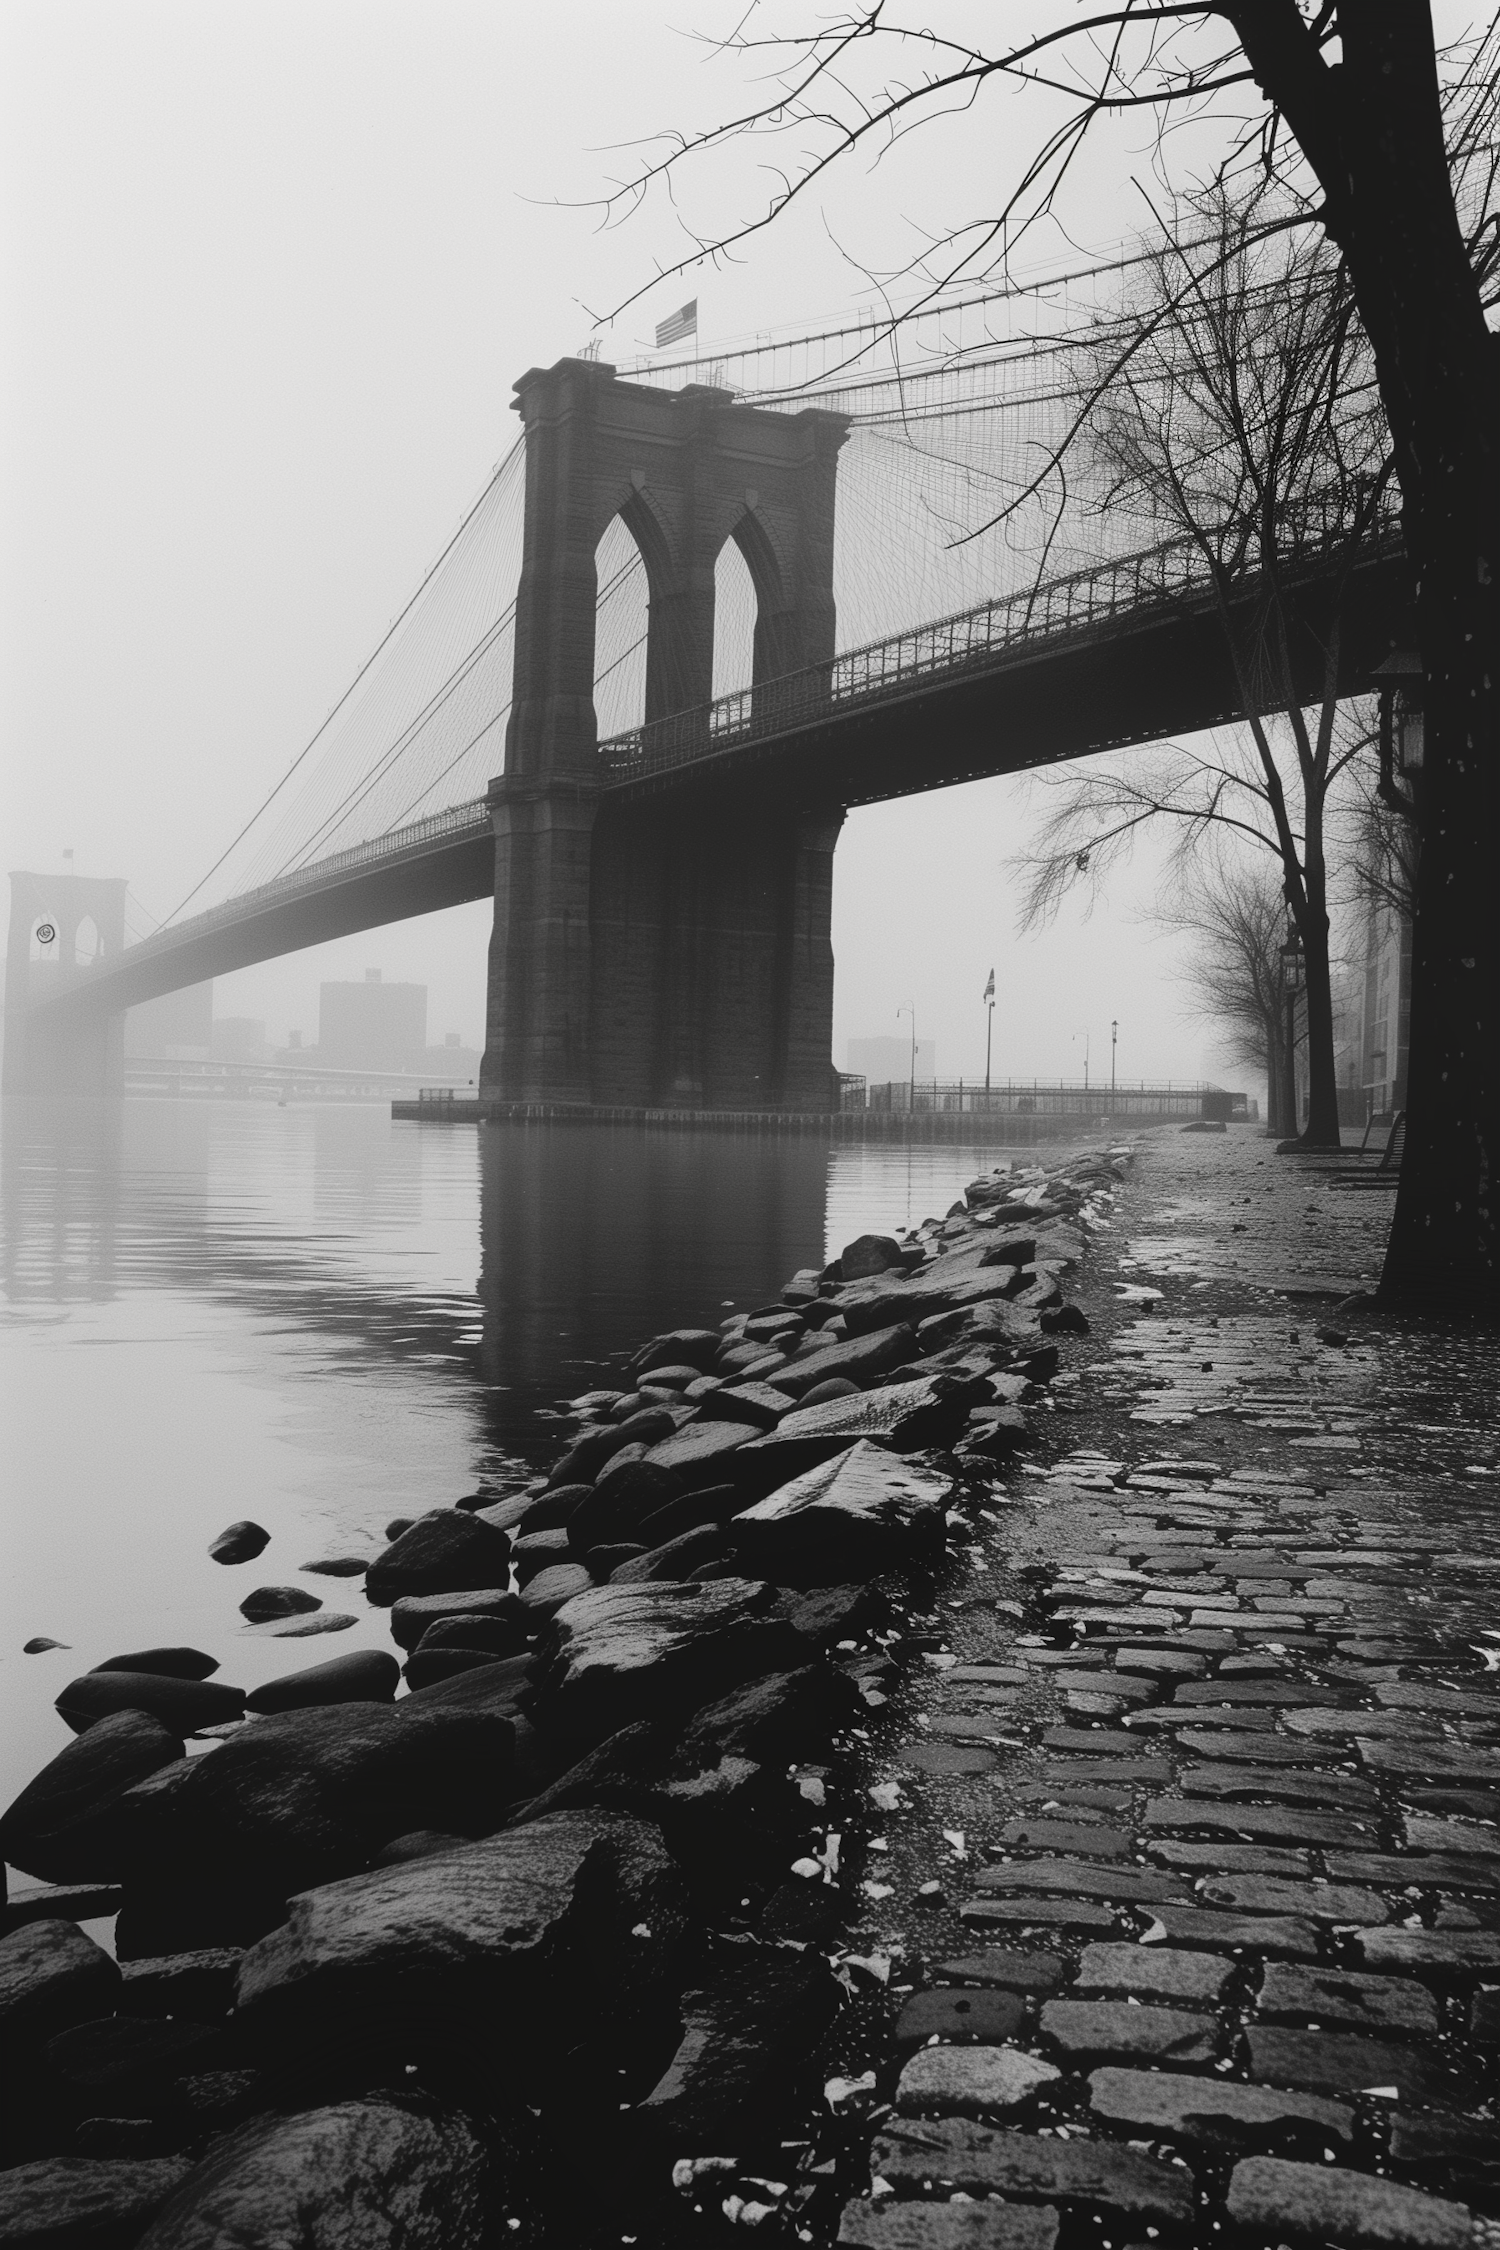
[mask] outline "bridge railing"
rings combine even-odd
[[[598,755],[606,782],[620,783],[688,764],[763,736],[781,734],[842,706],[901,694],[916,681],[991,664],[1019,646],[1080,632],[1120,616],[1207,594],[1213,580],[1199,542],[1185,534],[845,652],[833,660],[757,684],[600,741]],[[1350,534],[1335,501],[1316,494],[1302,504],[1283,551],[1288,566],[1303,569]],[[1372,555],[1399,538],[1399,500],[1387,497],[1377,512],[1365,546]]]
[[[490,828],[490,817],[485,797],[449,807],[370,840],[338,851],[229,899],[179,923],[170,924],[127,949],[132,957],[171,949],[174,944],[197,937],[223,925],[240,922],[263,908],[271,908],[305,892],[323,888],[331,877],[365,868],[471,828],[477,832]]]

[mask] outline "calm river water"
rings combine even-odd
[[[821,1263],[854,1234],[940,1214],[995,1150],[850,1146],[626,1128],[432,1128],[393,1122],[382,1107],[132,1100],[112,1108],[9,1105],[0,1127],[0,1386],[7,1519],[0,1613],[0,1805],[69,1737],[51,1702],[65,1680],[112,1653],[187,1641],[221,1658],[221,1678],[241,1686],[362,1644],[390,1646],[385,1614],[367,1612],[357,1580],[302,1579],[354,1627],[303,1641],[265,1640],[245,1631],[236,1605],[254,1584],[295,1581],[300,1565],[329,1553],[374,1550],[389,1519],[521,1478],[558,1440],[558,1402],[614,1375],[621,1359],[661,1326],[707,1324],[773,1297],[797,1266]],[[248,1515],[273,1535],[256,1564],[221,1569],[205,1551],[225,1524]],[[70,1646],[28,1658],[21,1644],[40,1634]]]

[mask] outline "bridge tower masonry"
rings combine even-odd
[[[124,1014],[99,1005],[56,1025],[36,1013],[41,1003],[85,983],[90,969],[115,959],[124,948],[127,880],[12,871],[5,979],[4,1043],[0,1087],[4,1094],[97,1098],[124,1093]]]
[[[769,783],[719,787],[710,774],[605,794],[599,777],[594,689],[597,542],[618,513],[641,551],[649,592],[645,722],[707,707],[712,695],[715,563],[726,539],[737,541],[757,591],[752,688],[780,674],[833,661],[833,543],[837,462],[848,421],[821,409],[782,414],[735,404],[732,392],[698,384],[672,393],[618,380],[612,366],[568,358],[516,384],[526,443],[525,538],[516,612],[514,685],[503,772],[488,792],[495,835],[495,901],[481,1100],[641,1106],[825,1110],[829,1105],[833,965],[830,930],[832,856],[844,808],[773,799]]]

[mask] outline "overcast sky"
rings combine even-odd
[[[12,0],[0,10],[4,277],[4,866],[51,869],[71,846],[79,873],[122,874],[156,917],[190,890],[314,731],[512,442],[511,383],[526,368],[580,348],[604,309],[683,251],[666,202],[611,230],[585,205],[632,162],[618,144],[666,126],[704,124],[735,103],[736,73],[691,33],[724,28],[741,11],[705,0],[585,0],[544,9],[490,0]],[[1185,1077],[1213,1074],[1213,1037],[1187,1017],[1173,972],[1179,948],[1146,924],[1156,867],[1147,859],[1090,920],[1071,909],[1044,937],[1018,941],[1006,861],[1027,832],[1025,786],[996,781],[851,814],[836,857],[836,1060],[847,1037],[896,1030],[896,1008],[913,1002],[945,1076],[983,1069],[985,974],[997,968],[996,1068],[1018,1074],[1079,1075],[1089,1040],[1096,1078],[1117,1018],[1122,1074]],[[763,236],[744,263],[661,280],[605,341],[605,357],[631,358],[658,318],[696,294],[704,341],[825,317],[871,296],[858,265],[894,266],[919,238],[994,194],[985,135],[946,133],[903,161],[849,176],[818,206]],[[429,1033],[481,1041],[487,910],[475,905],[221,979],[215,1009],[315,1036],[318,981],[375,967],[430,984]],[[1114,152],[1081,175],[1067,218],[1077,242],[1104,249],[1145,217]],[[712,178],[692,214],[709,226],[750,211],[759,192],[747,150]],[[1036,127],[996,102],[988,131]]]

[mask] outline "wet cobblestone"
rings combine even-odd
[[[1500,2035],[1500,1429],[1497,1342],[1339,1308],[1377,1273],[1390,1202],[1353,1160],[1277,1159],[1258,1135],[1149,1135],[1070,1289],[1093,1326],[1053,1385],[1042,1445],[995,1487],[961,1577],[918,1619],[920,1673],[871,1716],[868,1835],[849,1837],[851,1884],[867,1910],[848,1938],[849,2008],[833,2050],[865,2122],[842,2178],[841,2242],[937,2245],[1351,2242],[1381,2246],[1500,2240],[1496,2043]]]

